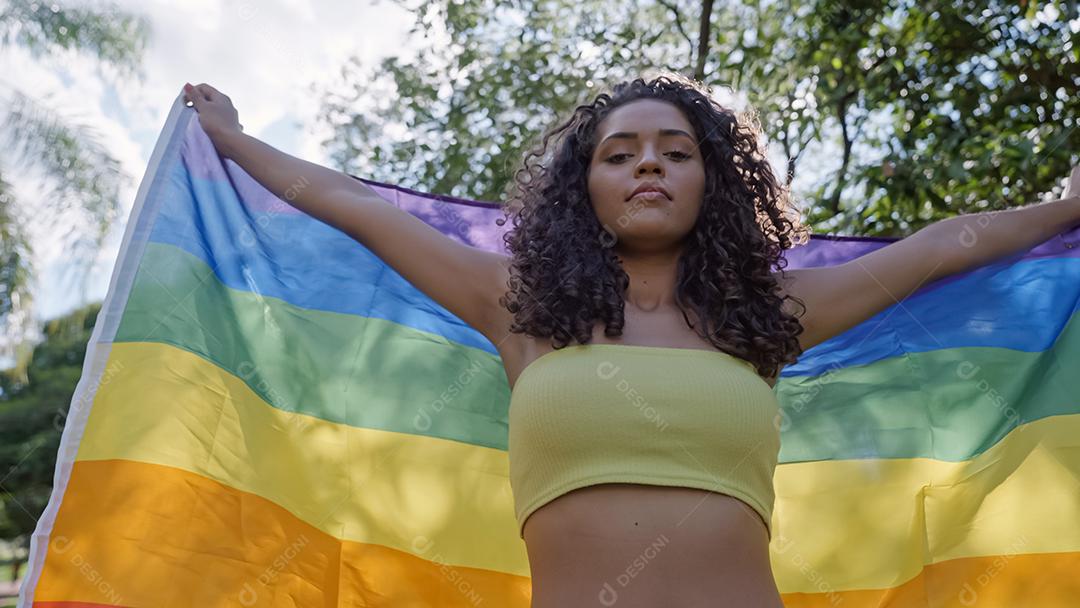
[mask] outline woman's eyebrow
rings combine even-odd
[[[635,132],[631,132],[619,131],[611,134],[604,138],[599,144],[602,145],[609,140],[614,138],[627,139],[636,139],[639,133]],[[658,132],[660,136],[685,136],[693,141],[694,137],[682,129],[660,129]]]

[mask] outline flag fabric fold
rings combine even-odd
[[[531,594],[526,550],[516,531],[508,477],[507,426],[510,392],[498,352],[485,337],[418,290],[361,244],[276,197],[215,151],[192,110],[176,99],[140,187],[64,428],[51,500],[34,534],[19,606],[528,606]],[[1080,320],[1080,230],[1073,230],[1005,260],[934,282],[850,330],[808,351],[783,372],[775,389],[783,407],[771,560],[786,606],[1072,606],[1080,596]],[[502,252],[499,206],[365,181],[384,198],[464,244]],[[787,254],[788,268],[838,265],[886,245],[894,239],[816,236]]]

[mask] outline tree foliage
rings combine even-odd
[[[112,225],[120,216],[120,189],[131,182],[96,130],[61,111],[49,100],[39,99],[18,88],[0,86],[0,105],[4,110],[0,130],[0,216],[0,358],[11,357],[31,327],[33,306],[30,288],[35,275],[34,252],[29,237],[29,222],[57,222],[57,218],[76,217],[61,239],[69,258],[86,264],[93,261]],[[111,7],[69,7],[61,3],[11,0],[0,4],[0,49],[13,45],[27,50],[38,59],[60,59],[76,53],[96,59],[99,66],[112,70],[114,79],[141,78],[140,62],[150,34],[148,19]],[[31,200],[18,200],[11,184],[36,171],[45,177],[45,188]]]
[[[28,548],[30,536],[50,497],[60,439],[73,394],[80,378],[87,345],[101,307],[100,303],[89,305],[63,317],[45,323],[43,331],[45,339],[34,347],[26,375],[9,370],[0,371],[0,538]]]
[[[617,11],[607,2],[457,0],[453,1],[399,1],[417,15],[411,33],[420,43],[415,57],[390,56],[372,70],[353,60],[342,67],[342,81],[324,89],[322,119],[334,129],[327,146],[338,169],[427,191],[489,201],[502,201],[515,165],[547,125],[593,97],[602,86],[657,70],[678,71],[714,87],[743,94],[759,115],[773,149],[811,224],[818,232],[903,236],[946,216],[1031,203],[1053,188],[1080,159],[1076,123],[1080,116],[1080,20],[1073,2],[956,1],[949,4],[891,0],[785,0],[719,3],[664,0],[623,3]]]

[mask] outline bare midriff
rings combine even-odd
[[[538,509],[526,520],[523,532],[530,565],[532,585],[532,608],[560,608],[572,606],[617,606],[624,608],[734,606],[783,608],[769,562],[768,533],[758,514],[740,500],[719,493],[689,488],[613,483],[585,487],[565,494]]]
[[[533,594],[531,608],[559,608],[593,606],[692,608],[719,606],[778,608],[783,606],[771,569],[768,532],[759,514],[743,501],[724,494],[693,488],[605,482],[568,492],[534,511],[524,523],[523,535],[528,555]],[[611,340],[595,330],[593,342],[707,349],[715,348],[687,329],[680,318],[665,319],[653,315],[634,324],[641,332],[628,332],[619,340]],[[548,341],[512,336],[501,350],[510,386],[532,361],[553,349]],[[764,380],[773,386],[776,376]]]

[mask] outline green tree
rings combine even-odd
[[[26,372],[26,378],[10,370],[0,371],[0,538],[21,547],[24,556],[28,554],[30,537],[51,493],[57,453],[69,406],[81,375],[86,349],[102,304],[96,302],[43,325],[44,340],[34,347]]]
[[[489,0],[399,1],[418,16],[411,35],[423,37],[416,58],[389,57],[372,70],[353,60],[342,67],[342,81],[323,90],[322,120],[334,129],[326,143],[334,163],[341,170],[423,190],[489,201],[502,200],[516,164],[548,123],[594,96],[600,86],[662,69],[684,73],[712,86],[744,93],[758,115],[811,224],[818,232],[902,236],[942,217],[1033,202],[1079,161],[1076,123],[1080,114],[1080,53],[1077,8],[1072,2],[961,1],[950,3],[917,3],[911,0],[788,0],[731,2],[643,0],[616,12],[610,3],[590,0],[498,3]],[[802,182],[794,181],[809,157],[817,163]]]
[[[6,110],[0,133],[6,144],[0,151],[0,359],[19,354],[20,365],[25,366],[28,346],[20,344],[31,328],[33,304],[29,287],[34,277],[34,256],[28,236],[29,221],[44,221],[74,212],[78,218],[63,237],[65,249],[71,260],[91,262],[120,213],[119,191],[130,179],[93,129],[64,114],[47,100],[34,98],[18,88],[0,85],[0,105]],[[97,59],[103,75],[119,83],[131,77],[144,78],[139,64],[150,33],[148,20],[111,7],[67,7],[58,2],[11,0],[0,3],[0,48],[14,46],[28,50],[34,58],[59,59],[76,53]],[[31,200],[17,200],[12,183],[34,170],[45,177],[47,190]]]

